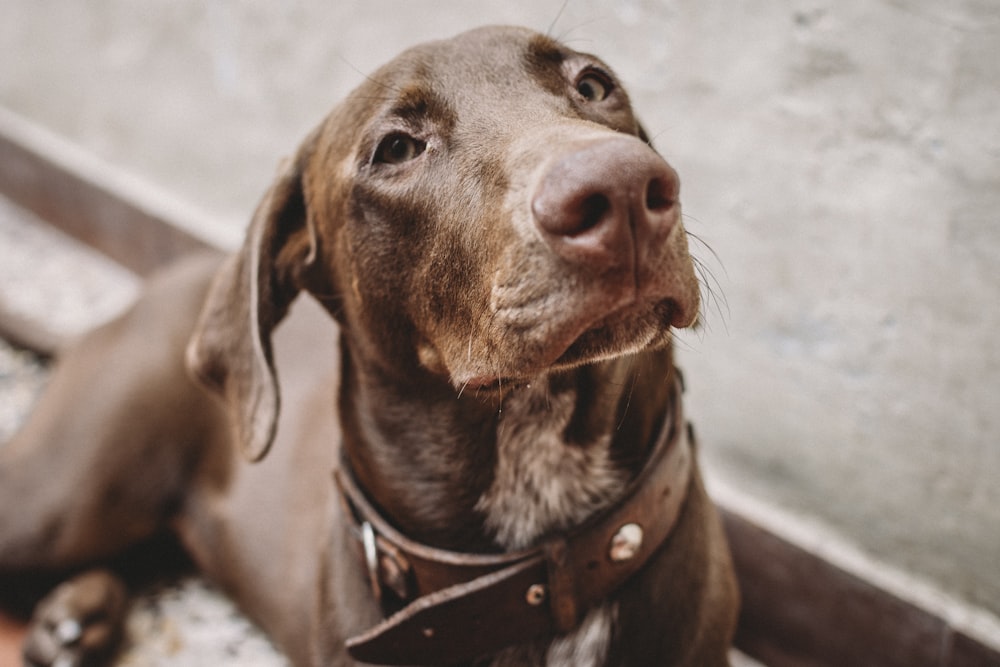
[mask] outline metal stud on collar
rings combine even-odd
[[[622,526],[612,538],[610,543],[609,556],[613,562],[623,562],[634,558],[640,550],[643,542],[643,529],[637,523],[629,523]]]
[[[525,597],[528,604],[532,606],[537,606],[541,604],[545,601],[547,591],[545,586],[542,584],[532,584],[527,590]]]

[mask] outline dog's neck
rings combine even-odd
[[[511,550],[529,546],[548,534],[573,527],[615,501],[625,482],[641,467],[660,420],[673,399],[673,368],[669,348],[550,375],[489,397],[462,395],[440,382],[428,382],[426,386],[401,386],[364,367],[348,353],[344,354],[340,410],[345,452],[362,488],[396,526],[412,538],[434,546],[462,551]]]

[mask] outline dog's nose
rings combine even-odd
[[[678,219],[677,201],[679,190],[679,180],[675,171],[647,145],[633,137],[615,137],[591,143],[560,156],[543,172],[533,195],[531,206],[537,226],[556,253],[571,262],[591,264],[599,269],[641,262],[650,244],[665,239]]]

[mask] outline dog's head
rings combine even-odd
[[[697,316],[699,294],[681,221],[676,172],[650,148],[623,87],[604,63],[533,32],[512,28],[485,28],[414,48],[384,66],[337,107],[287,164],[257,210],[243,246],[218,275],[189,350],[189,363],[199,376],[226,394],[245,453],[252,459],[264,455],[273,435],[279,400],[271,361],[270,334],[299,290],[310,291],[337,318],[353,354],[372,369],[400,383],[446,382],[474,394],[527,381],[541,374],[668,344],[671,327],[689,326]]]

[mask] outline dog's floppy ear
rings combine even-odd
[[[187,367],[202,383],[222,395],[227,406],[233,431],[245,457],[254,462],[263,458],[274,439],[280,404],[280,395],[272,357],[271,332],[284,316],[300,289],[305,272],[315,260],[317,249],[315,233],[309,221],[302,179],[303,166],[311,151],[308,140],[295,159],[282,164],[277,178],[256,209],[241,249],[226,260],[214,279],[186,352]]]

